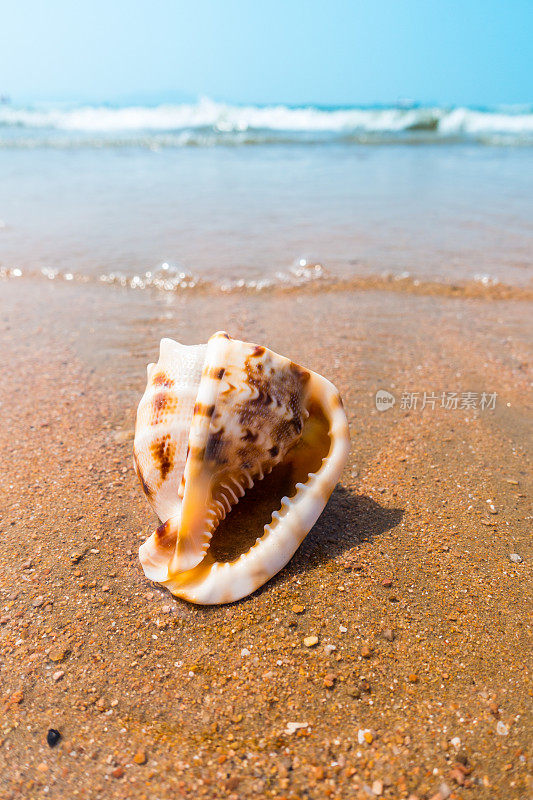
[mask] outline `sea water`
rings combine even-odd
[[[28,107],[0,104],[0,275],[98,282],[180,291],[200,286],[267,286],[366,276],[388,276],[441,282],[528,285],[531,279],[533,232],[533,112],[532,108],[478,109],[404,106],[372,108],[312,108],[234,106],[202,100],[194,104],[147,106],[43,105]]]

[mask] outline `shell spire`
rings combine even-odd
[[[231,602],[249,594],[275,574],[288,562],[323,510],[341,474],[349,452],[348,424],[339,394],[331,382],[264,347],[232,339],[224,332],[217,332],[206,345],[187,347],[168,339],[162,339],[158,364],[148,366],[148,384],[138,409],[134,449],[135,466],[145,494],[162,523],[140,548],[140,559],[146,576],[167,586],[174,594],[196,603],[207,604]],[[217,561],[211,550],[212,538],[220,524],[257,481],[284,473],[288,493],[273,501],[272,519],[260,529],[255,544],[232,561]]]

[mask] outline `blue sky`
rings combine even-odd
[[[41,100],[121,101],[194,98],[200,95],[233,102],[347,104],[385,103],[402,99],[428,102],[483,105],[533,102],[533,59],[530,52],[533,29],[533,0],[285,0],[61,0],[22,0],[3,4],[0,19],[0,93],[8,93],[14,101]]]

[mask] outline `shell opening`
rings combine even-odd
[[[303,491],[320,468],[330,449],[331,441],[328,422],[319,405],[312,404],[299,441],[289,452],[283,461],[274,466],[261,480],[258,475],[254,481],[248,476],[246,492],[241,484],[242,495],[231,502],[231,510],[223,513],[217,521],[213,520],[212,537],[209,543],[209,555],[217,562],[233,561],[252,548],[257,542],[270,533],[290,509],[292,500],[298,492]],[[281,497],[280,508],[272,511],[272,497]]]

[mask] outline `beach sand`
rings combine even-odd
[[[527,359],[532,307],[520,299],[472,299],[380,290],[171,295],[22,279],[2,282],[0,297],[2,427],[0,433],[3,485],[0,528],[1,656],[0,798],[18,798],[278,798],[523,798],[527,796],[528,745],[531,741],[531,564],[530,457],[531,399]],[[156,359],[161,335],[189,344],[201,342],[217,329],[267,346],[332,379],[343,396],[351,427],[352,450],[348,466],[323,515],[287,567],[254,595],[230,606],[203,608],[181,602],[143,576],[136,550],[156,524],[132,469],[132,438],[136,407],[145,386],[145,364]],[[441,392],[475,392],[477,408],[440,408]],[[377,412],[374,397],[378,388],[393,392],[397,403],[387,412]],[[417,409],[401,408],[403,392],[420,392]],[[482,393],[496,393],[495,409],[479,410]],[[49,728],[60,730],[61,740],[52,750],[46,742]],[[439,396],[434,407],[420,408],[423,391]],[[315,647],[303,645],[307,636],[319,638]]]

